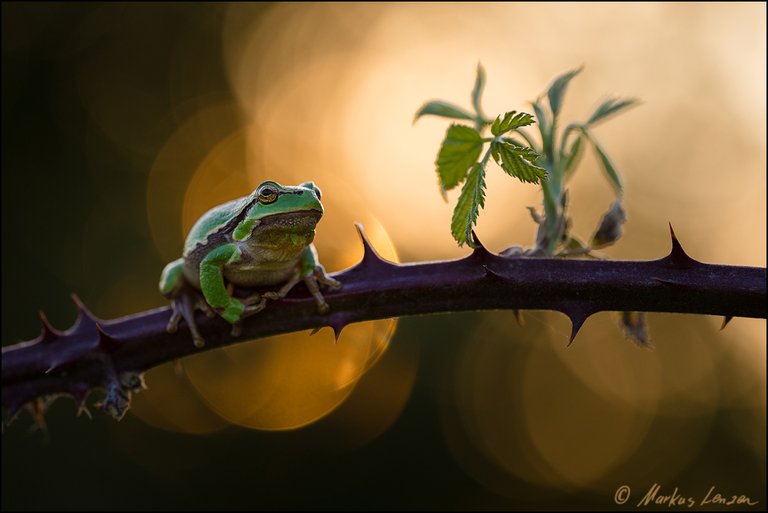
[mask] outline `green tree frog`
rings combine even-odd
[[[166,329],[171,333],[175,332],[182,317],[189,327],[196,347],[205,345],[194,319],[195,309],[203,310],[210,318],[217,313],[233,326],[233,333],[239,333],[241,319],[264,309],[267,299],[281,299],[302,279],[314,298],[319,312],[324,313],[330,309],[320,290],[319,283],[337,290],[342,285],[325,273],[313,244],[315,228],[323,213],[320,189],[311,181],[295,186],[285,186],[273,181],[264,181],[251,195],[216,206],[204,214],[194,225],[186,238],[182,257],[169,263],[162,272],[159,284],[160,293],[172,301],[173,313]],[[282,285],[279,290],[238,299],[232,295],[233,287],[272,286]]]

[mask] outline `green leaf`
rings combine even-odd
[[[546,179],[546,170],[537,166],[533,163],[539,156],[535,151],[527,147],[520,147],[504,141],[494,140],[491,144],[491,152],[494,159],[497,163],[508,174],[524,182],[537,183],[541,180]]]
[[[622,197],[622,185],[617,171],[607,155],[599,145],[594,138],[590,137],[590,140],[599,158],[601,166],[613,188],[614,188],[615,193],[618,197]]]
[[[552,137],[552,128],[551,121],[548,117],[543,105],[540,103],[540,99],[535,100],[537,101],[531,103],[537,120],[542,142],[542,150],[545,154],[551,145]]]
[[[419,109],[414,118],[414,124],[421,116],[428,115],[434,115],[447,118],[471,120],[474,119],[472,115],[462,108],[447,102],[441,101],[431,101],[426,103]]]
[[[573,236],[570,236],[565,246],[567,250],[576,251],[584,251],[588,250],[587,246],[581,241],[577,238]]]
[[[483,140],[479,133],[472,128],[462,125],[453,124],[448,129],[436,162],[442,187],[446,190],[452,189],[464,180],[470,167],[477,161],[483,146]]]
[[[583,153],[583,136],[579,135],[575,141],[572,144],[568,153],[564,166],[564,173],[567,177],[571,171],[572,172],[579,161]]]
[[[478,62],[476,75],[476,79],[474,87],[472,93],[472,103],[475,110],[479,119],[483,117],[481,105],[481,96],[484,88],[485,82],[485,71],[481,64]]]
[[[465,242],[472,246],[473,244],[471,233],[473,228],[476,223],[480,208],[484,208],[485,194],[485,170],[480,163],[475,163],[468,175],[466,182],[463,187],[453,214],[451,226],[451,230],[454,238],[461,247]]]
[[[580,66],[580,68],[569,71],[557,77],[550,86],[547,92],[551,111],[553,116],[553,120],[557,118],[567,86],[573,77],[579,73],[584,68]]]
[[[514,110],[504,114],[504,117],[498,116],[491,126],[491,131],[493,135],[497,137],[514,129],[533,124],[535,122],[532,115],[522,112],[518,113]]]
[[[632,98],[625,99],[615,98],[609,98],[601,103],[585,124],[587,126],[592,126],[612,115],[617,113],[622,110],[638,104],[639,100]]]

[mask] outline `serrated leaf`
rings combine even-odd
[[[484,207],[485,195],[485,170],[480,163],[476,163],[472,168],[463,187],[453,214],[451,226],[451,230],[454,238],[458,243],[460,247],[465,243],[472,245],[471,233],[477,219],[480,209]]]
[[[553,119],[557,118],[559,111],[561,107],[563,98],[568,85],[571,80],[576,75],[584,68],[580,66],[580,68],[569,71],[559,76],[553,81],[548,90],[547,94]]]
[[[622,197],[622,185],[617,171],[607,155],[593,137],[589,138],[598,156],[602,168],[615,192],[618,197]]]
[[[546,170],[532,163],[540,156],[533,150],[527,147],[520,147],[504,141],[494,140],[491,145],[491,152],[494,159],[501,168],[508,174],[515,177],[524,182],[537,183],[541,180],[546,178]]]
[[[414,118],[414,124],[421,116],[428,115],[433,115],[447,118],[471,120],[474,119],[470,113],[460,107],[444,101],[431,101],[424,104],[417,112]]]
[[[583,136],[579,135],[575,141],[572,144],[567,155],[564,166],[564,174],[567,176],[574,170],[580,159],[583,153]]]
[[[639,100],[632,98],[623,99],[617,98],[609,98],[602,102],[586,122],[586,126],[592,126],[604,120],[610,116],[617,113],[622,110],[638,104]]]
[[[470,167],[476,163],[483,146],[482,138],[478,132],[470,127],[454,124],[449,127],[442,145],[436,162],[441,183],[445,190],[451,189],[463,181]]]
[[[485,71],[481,64],[478,62],[476,75],[476,79],[474,87],[472,93],[472,103],[478,117],[482,118],[481,100],[481,96],[484,88],[485,82]]]
[[[595,249],[601,248],[614,244],[621,236],[623,231],[622,226],[626,221],[626,215],[620,201],[615,201],[603,216],[593,237],[590,246]]]
[[[497,137],[514,129],[530,125],[535,122],[532,115],[522,112],[517,112],[513,110],[504,114],[503,119],[501,115],[497,116],[491,127],[492,134]]]

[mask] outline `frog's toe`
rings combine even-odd
[[[246,303],[245,309],[241,317],[244,318],[259,312],[263,310],[266,306],[267,298],[262,296],[257,304],[250,304]]]
[[[168,333],[176,333],[180,322],[183,318],[189,328],[192,336],[193,342],[196,347],[203,347],[205,344],[204,338],[200,335],[194,315],[197,308],[206,312],[211,308],[206,304],[205,308],[201,304],[201,298],[197,295],[193,293],[183,291],[171,300],[172,314],[166,327]]]
[[[324,299],[320,300],[316,300],[317,308],[318,312],[322,314],[326,314],[330,311],[330,307]]]
[[[206,302],[204,298],[199,297],[196,303],[196,308],[202,311],[208,318],[212,318],[216,317],[216,313],[214,309],[210,307],[210,305]]]
[[[180,311],[176,308],[176,303],[175,300],[172,304],[173,311],[165,330],[169,333],[175,333],[178,329],[178,325],[181,319],[182,319],[182,315]]]
[[[322,265],[318,264],[315,268],[313,272],[314,276],[319,283],[324,285],[334,290],[342,288],[342,283],[327,275],[325,270]]]

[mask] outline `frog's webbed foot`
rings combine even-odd
[[[336,280],[327,275],[323,266],[318,263],[311,272],[304,274],[297,272],[278,292],[268,292],[264,294],[264,297],[275,300],[284,298],[287,294],[299,281],[303,280],[315,300],[319,312],[324,314],[328,312],[330,308],[320,291],[320,284],[327,286],[335,290],[341,288],[342,284]]]
[[[216,315],[214,311],[207,303],[202,295],[187,287],[177,295],[171,299],[172,311],[171,317],[166,327],[167,333],[175,333],[178,329],[179,322],[183,319],[188,325],[193,338],[193,342],[196,347],[203,347],[206,343],[200,334],[195,319],[195,311],[199,309],[203,311],[207,317],[211,318]]]
[[[260,294],[256,293],[241,300],[245,307],[240,319],[232,324],[231,335],[234,337],[238,337],[242,332],[242,322],[245,318],[255,314],[261,311],[266,307],[267,299],[266,297]]]

